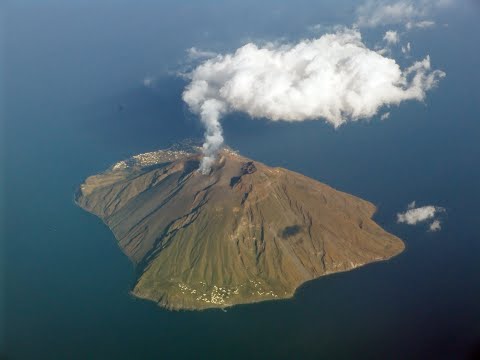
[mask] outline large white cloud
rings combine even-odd
[[[423,100],[427,92],[446,74],[441,71],[432,70],[429,56],[403,70],[394,59],[385,57],[370,49],[362,42],[361,34],[356,30],[345,29],[313,40],[303,40],[296,44],[283,45],[271,44],[261,47],[253,43],[246,44],[231,54],[219,55],[202,63],[189,74],[191,81],[183,93],[183,98],[193,112],[197,113],[206,127],[205,155],[201,170],[207,173],[223,140],[220,122],[221,115],[235,111],[245,112],[254,118],[266,118],[271,120],[298,121],[322,119],[336,127],[350,121],[374,117],[383,106],[397,105],[406,100]]]

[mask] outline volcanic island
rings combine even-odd
[[[173,310],[202,310],[270,300],[291,298],[299,286],[306,282],[329,274],[351,270],[369,263],[390,259],[404,250],[404,243],[398,238],[386,232],[371,219],[376,210],[374,205],[357,197],[336,190],[320,182],[284,168],[272,167],[245,157],[227,147],[221,150],[209,175],[197,171],[202,157],[200,146],[182,145],[163,150],[138,155],[117,163],[101,174],[88,177],[76,192],[75,202],[83,209],[97,216],[111,229],[121,249],[135,265],[137,277],[131,293],[138,298],[151,300],[163,307]]]

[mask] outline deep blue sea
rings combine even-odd
[[[351,272],[332,275],[303,285],[292,300],[237,306],[226,311],[170,312],[128,295],[135,278],[133,266],[120,250],[111,232],[100,220],[73,205],[73,193],[84,179],[131,155],[160,149],[185,138],[202,137],[203,128],[180,100],[185,82],[174,73],[184,68],[185,49],[194,46],[219,51],[233,50],[248,39],[297,39],[309,36],[307,26],[321,22],[333,24],[351,19],[355,3],[327,1],[320,5],[312,1],[224,1],[53,1],[17,0],[2,6],[2,67],[3,103],[1,135],[3,218],[1,270],[2,339],[0,352],[8,359],[468,359],[480,345],[480,61],[480,7],[473,1],[462,1],[439,19],[437,28],[408,34],[413,46],[411,58],[402,60],[402,67],[430,53],[433,66],[448,73],[437,88],[429,93],[425,103],[406,103],[391,109],[391,117],[385,121],[375,119],[334,129],[319,120],[294,124],[252,120],[238,113],[223,120],[226,143],[247,156],[270,165],[286,167],[377,204],[376,222],[405,241],[407,251],[390,261],[370,265]],[[426,227],[397,224],[395,215],[415,199],[419,205],[436,205],[446,208],[441,232],[426,232]],[[156,79],[152,87],[144,87],[141,81],[148,75]],[[367,40],[382,35],[366,32]]]

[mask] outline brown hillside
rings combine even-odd
[[[203,309],[291,297],[301,284],[324,275],[352,269],[371,262],[388,259],[402,252],[404,245],[400,239],[386,232],[370,219],[376,210],[371,203],[337,190],[300,174],[281,168],[273,168],[241,156],[227,149],[222,151],[217,165],[209,176],[197,172],[200,155],[192,149],[187,151],[168,150],[140,155],[116,165],[104,173],[88,178],[78,191],[76,201],[82,208],[99,216],[113,232],[125,254],[137,265],[139,275],[132,294],[171,309]]]

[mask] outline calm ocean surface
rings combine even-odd
[[[170,312],[128,295],[134,280],[133,266],[121,252],[108,228],[98,219],[75,206],[72,198],[77,186],[87,177],[130,155],[163,148],[187,137],[202,137],[202,128],[180,100],[183,82],[171,73],[183,66],[184,50],[191,46],[230,50],[249,37],[305,36],[305,27],[320,21],[341,22],[334,7],[352,10],[351,3],[326,2],[325,9],[304,0],[294,6],[268,1],[251,13],[252,1],[217,5],[207,0],[203,6],[195,3],[107,1],[101,6],[94,2],[22,1],[8,7],[5,42],[5,122],[2,130],[6,225],[3,234],[6,282],[3,294],[5,335],[2,352],[9,359],[178,359],[466,359],[480,344],[480,136],[479,47],[474,37],[480,33],[479,8],[468,1],[444,20],[450,25],[410,35],[414,50],[406,64],[429,53],[434,66],[448,73],[438,88],[430,93],[425,104],[410,103],[391,109],[391,118],[345,126],[337,130],[317,121],[293,124],[251,120],[236,114],[224,120],[226,142],[245,155],[270,165],[286,167],[368,200],[378,205],[377,223],[406,241],[407,251],[390,261],[306,283],[292,300],[240,306],[223,311]],[[442,232],[426,233],[426,226],[411,227],[395,224],[395,214],[415,199],[419,205],[437,205],[447,208]],[[142,86],[144,76],[157,77],[152,89]],[[271,6],[277,9],[267,22],[264,18]],[[246,19],[253,25],[244,30]]]

